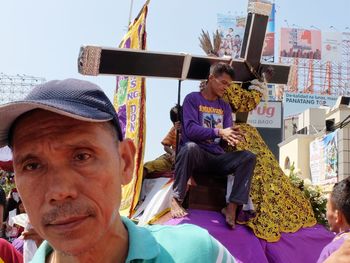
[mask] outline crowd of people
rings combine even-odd
[[[23,261],[23,248],[26,231],[25,232],[23,226],[19,225],[14,221],[14,217],[21,214],[25,213],[24,207],[20,197],[16,188],[11,188],[7,195],[3,187],[5,185],[0,185],[0,235],[1,240],[0,247],[0,258],[4,260],[4,262],[13,262],[15,263]],[[11,174],[9,174],[3,171],[0,171],[3,180],[0,180],[4,183],[12,178]]]

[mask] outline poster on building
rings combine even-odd
[[[327,62],[340,63],[342,59],[342,34],[339,32],[322,32],[322,61]]]
[[[283,112],[285,117],[296,115],[300,113],[309,108],[317,108],[321,106],[325,106],[332,107],[335,105],[338,96],[324,95],[311,94],[301,93],[297,93],[285,92],[283,98]]]
[[[257,128],[281,128],[282,122],[281,124],[282,116],[282,104],[280,101],[276,101],[272,102],[270,100],[266,105],[265,102],[260,102],[254,110],[249,113],[247,123]]]
[[[219,52],[219,56],[230,56],[236,59],[240,57],[241,46],[245,28],[245,17],[241,16],[236,16],[229,14],[218,14],[217,17],[218,29],[222,39]]]
[[[240,58],[241,47],[243,39],[245,29],[246,17],[229,14],[217,14],[217,27],[220,34],[221,34],[222,40],[220,47],[219,56],[230,56],[236,59]],[[265,39],[264,47],[262,57],[274,57],[275,26],[275,6],[273,3],[271,14],[269,17]]]
[[[264,47],[263,52],[263,57],[274,57],[274,52],[275,32],[275,4],[273,4],[271,13],[269,17],[266,34],[265,39]]]
[[[321,59],[322,44],[321,41],[321,31],[317,30],[302,29],[296,28],[281,28],[280,39],[280,57],[293,57],[313,59]]]
[[[321,185],[334,183],[337,182],[338,166],[338,151],[337,138],[338,130],[335,131],[316,139],[310,143],[310,170],[312,183]]]

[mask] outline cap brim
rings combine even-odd
[[[104,122],[112,120],[113,116],[107,113],[86,105],[70,101],[65,101],[63,102],[55,100],[46,100],[41,102],[35,101],[19,101],[13,102],[6,104],[0,106],[0,147],[8,145],[8,134],[11,127],[16,119],[23,114],[32,110],[37,109],[41,109],[45,110],[69,117],[71,118],[89,122]]]

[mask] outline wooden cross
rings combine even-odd
[[[262,78],[262,73],[272,69],[272,74],[268,81],[269,83],[280,84],[287,84],[290,70],[290,66],[286,65],[270,63],[261,63],[264,41],[267,27],[268,19],[272,7],[270,3],[253,1],[249,1],[248,8],[248,14],[244,36],[241,51],[240,59],[223,58],[219,58],[204,56],[194,56],[189,54],[173,53],[163,53],[137,50],[114,48],[107,48],[95,46],[85,46],[81,48],[78,60],[78,69],[81,74],[86,75],[96,75],[100,74],[151,77],[173,78],[181,80],[189,79],[194,80],[204,80],[208,78],[210,66],[218,62],[225,62],[231,64],[235,70],[235,82],[248,82],[257,78]]]

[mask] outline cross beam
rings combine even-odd
[[[272,69],[273,73],[268,80],[269,83],[280,84],[287,84],[290,70],[290,66],[288,65],[269,63],[261,63],[261,59],[266,30],[268,21],[268,17],[271,11],[271,4],[259,2],[251,1],[248,6],[248,14],[241,52],[240,59],[222,58],[203,56],[198,56],[180,53],[163,53],[146,51],[129,49],[109,48],[94,46],[89,46],[81,47],[78,62],[78,69],[81,74],[86,75],[97,75],[101,74],[114,75],[173,78],[181,80],[205,80],[208,76],[210,66],[218,62],[223,62],[231,64],[235,70],[235,81],[240,82],[247,82],[261,76],[262,73]]]

